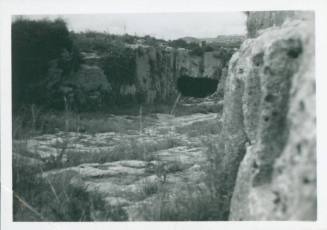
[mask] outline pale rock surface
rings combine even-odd
[[[14,141],[14,148],[19,152],[14,157],[14,162],[23,167],[42,167],[52,160],[57,159],[64,147],[65,149],[68,158],[60,159],[61,169],[56,168],[43,172],[42,176],[53,187],[54,191],[64,191],[71,188],[83,191],[89,195],[91,202],[89,206],[92,219],[97,221],[120,220],[159,220],[162,202],[172,207],[176,207],[174,201],[184,193],[189,195],[189,191],[201,189],[207,191],[204,181],[207,161],[206,153],[207,149],[200,137],[190,137],[175,130],[179,128],[188,128],[198,122],[211,122],[217,120],[217,113],[195,114],[177,117],[165,114],[157,114],[156,122],[152,125],[143,129],[142,133],[114,132],[92,134],[68,132],[59,132],[55,134],[42,135],[29,140],[19,141]],[[99,159],[111,159],[109,154],[124,154],[118,150],[128,150],[128,156],[133,155],[133,151],[141,151],[144,146],[146,160],[136,160],[130,159],[99,162]],[[130,138],[133,142],[130,148],[126,147]],[[77,155],[75,158],[68,157]],[[117,157],[121,159],[122,155]]]
[[[259,37],[245,41],[240,50],[232,59],[226,86],[225,101],[232,100],[230,105],[224,111],[224,135],[228,137],[230,144],[225,144],[226,151],[228,165],[240,165],[238,170],[231,171],[238,174],[235,182],[231,179],[230,184],[236,183],[232,197],[229,220],[316,220],[316,214],[316,125],[315,102],[314,51],[314,25],[312,20],[294,20],[285,23],[281,26],[269,28],[263,31]],[[228,147],[234,144],[238,147]],[[228,117],[232,113],[234,118]]]

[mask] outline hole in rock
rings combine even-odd
[[[287,55],[292,58],[297,58],[303,51],[302,44],[301,40],[297,39],[289,39],[287,42],[288,48]]]
[[[267,122],[269,121],[269,117],[264,117],[264,121]]]
[[[311,182],[309,178],[308,177],[304,177],[303,176],[302,181],[304,184],[309,184]]]
[[[182,94],[182,96],[192,97],[199,98],[203,98],[208,96],[216,92],[218,84],[218,80],[214,79],[201,77],[198,78],[186,76],[181,76],[177,81],[177,87],[178,91]]]
[[[254,169],[257,169],[259,166],[256,161],[253,161],[252,166]]]
[[[263,63],[263,59],[264,53],[262,52],[257,54],[252,58],[253,65],[254,64],[256,66],[261,66]]]
[[[269,94],[265,97],[265,101],[268,102],[273,102],[275,97],[274,96],[274,95]]]

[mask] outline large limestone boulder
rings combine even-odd
[[[306,20],[296,20],[285,22],[282,26],[267,28],[258,38],[246,40],[238,53],[234,55],[230,63],[228,76],[225,83],[225,90],[223,124],[223,147],[225,154],[223,161],[227,175],[223,187],[232,192],[226,192],[226,205],[230,205],[229,220],[315,220],[316,216],[316,128],[315,97],[314,58],[314,22],[306,16]]]
[[[275,26],[281,26],[285,21],[290,20],[296,19],[299,20],[306,20],[312,18],[312,12],[308,11],[249,11],[251,12],[246,12],[247,16],[247,20],[246,24],[248,33],[247,36],[252,38],[257,36],[259,35],[261,31],[267,28]]]

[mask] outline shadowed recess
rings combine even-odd
[[[192,97],[199,98],[203,98],[208,96],[214,93],[217,89],[218,84],[218,80],[214,79],[206,78],[198,78],[186,76],[185,75],[180,77],[177,81],[177,87],[178,91],[182,94],[182,96]]]

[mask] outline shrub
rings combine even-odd
[[[189,46],[187,42],[185,40],[181,39],[176,39],[178,40],[174,40],[169,43],[170,46],[177,48],[189,48]]]
[[[21,18],[16,20],[12,23],[12,64],[13,106],[16,108],[23,104],[34,104],[47,105],[47,87],[52,80],[58,79],[48,79],[48,70],[50,61],[57,60],[59,66],[63,74],[67,74],[72,70],[77,70],[79,63],[79,56],[77,48],[74,46],[65,22],[61,19],[57,19],[53,21],[45,20],[36,21]]]
[[[202,56],[204,53],[204,51],[202,47],[197,47],[193,48],[190,52],[190,55],[197,56]]]
[[[51,183],[41,176],[42,169],[36,166],[28,166],[23,164],[19,161],[13,163],[13,209],[14,221],[69,221],[90,220],[89,205],[89,197],[87,193],[82,190],[71,187],[68,182],[66,185],[64,190],[56,191]]]
[[[109,52],[105,55],[101,61],[101,66],[109,82],[112,87],[112,91],[111,96],[114,103],[118,105],[124,103],[122,104],[130,103],[128,104],[135,102],[135,97],[126,97],[124,98],[120,96],[120,89],[122,85],[132,85],[136,83],[136,52],[132,49],[126,47],[122,44],[116,44],[111,46]]]
[[[160,221],[203,221],[222,220],[217,215],[220,208],[213,197],[205,191],[200,190],[202,189],[191,188],[185,194],[181,194],[174,200],[174,204],[170,203],[163,205],[160,211]]]
[[[42,168],[37,166],[22,164],[22,162],[13,160],[13,211],[14,221],[94,221],[105,220],[118,221],[127,220],[127,215],[125,211],[118,207],[108,207],[101,196],[96,194],[90,194],[82,187],[70,184],[71,179],[77,175],[73,172],[67,172],[63,175],[58,177],[48,177],[42,174]]]
[[[220,207],[218,212],[216,214],[217,219],[225,220],[228,218],[229,212],[229,207],[226,207],[226,199],[230,198],[233,191],[229,191],[225,183],[229,176],[224,169],[223,161],[225,152],[223,143],[221,139],[215,137],[214,139],[210,138],[203,140],[205,144],[208,148],[206,152],[207,160],[208,164],[205,168],[206,172],[206,176],[205,181],[207,187],[209,188],[211,196],[213,197],[215,203]]]

